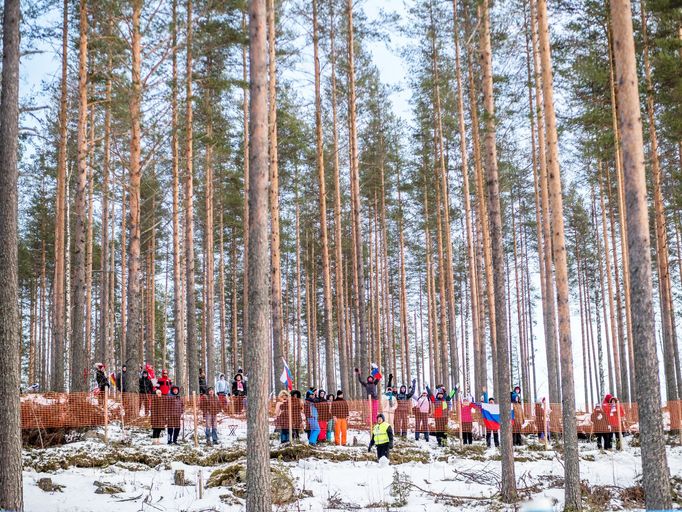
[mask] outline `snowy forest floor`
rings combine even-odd
[[[348,442],[357,446],[339,447],[331,445],[312,447],[302,444],[281,448],[274,434],[271,438],[271,457],[273,472],[273,511],[366,510],[425,511],[466,510],[477,511],[538,510],[561,510],[563,495],[563,470],[560,447],[546,450],[533,437],[515,451],[515,470],[520,499],[515,505],[503,505],[497,498],[500,476],[499,450],[486,448],[482,440],[472,446],[460,449],[459,439],[448,439],[449,447],[438,447],[433,437],[428,445],[411,437],[396,440],[389,464],[376,462],[375,453],[367,454],[368,432],[349,431]],[[58,447],[24,450],[24,487],[26,511],[179,512],[237,511],[244,509],[245,424],[240,423],[232,437],[227,425],[220,425],[219,432],[221,446],[204,447],[203,431],[199,434],[200,447],[195,449],[193,435],[189,432],[179,446],[152,445],[150,430],[121,430],[114,427],[109,428],[109,444],[104,443],[102,429],[88,432],[73,442]],[[596,443],[580,442],[580,450],[584,503],[587,510],[642,510],[640,450],[634,438],[626,437],[623,451],[604,452],[597,449]],[[677,508],[682,508],[682,448],[677,442],[667,450]],[[185,485],[174,485],[175,470],[184,470]],[[60,489],[48,490],[50,482],[37,483],[47,477]]]

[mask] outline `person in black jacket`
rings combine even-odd
[[[385,422],[384,414],[379,413],[376,417],[377,422],[372,429],[372,435],[368,449],[368,452],[371,452],[372,446],[377,445],[377,462],[383,457],[389,458],[389,451],[393,446],[393,431],[391,426]]]
[[[128,385],[128,380],[127,367],[124,363],[121,368],[121,370],[118,374],[116,378],[116,386],[119,391],[123,393],[129,392]]]
[[[232,385],[232,394],[234,402],[234,410],[236,415],[242,413],[244,406],[244,402],[247,395],[247,383],[243,380],[243,376],[241,373],[237,373],[234,378]]]
[[[177,385],[173,385],[170,390],[170,394],[166,397],[166,405],[167,413],[166,417],[168,438],[168,444],[178,444],[177,441],[181,425],[181,420],[184,410],[184,405],[182,397],[179,394],[180,389]]]
[[[360,376],[358,367],[354,369],[360,384],[364,389],[367,399],[371,399],[371,411],[368,419],[371,424],[372,418],[375,418],[378,412],[378,401],[379,393],[378,386],[381,378],[381,374],[377,374],[377,378],[371,375],[368,375],[365,383]]]
[[[145,414],[150,416],[151,412],[151,398],[154,393],[154,389],[153,384],[148,374],[147,370],[143,370],[139,379],[140,408],[140,413],[142,413],[143,406],[145,409]]]
[[[95,378],[96,382],[99,392],[98,397],[100,405],[104,404],[105,389],[109,387],[108,379],[105,373],[105,367],[102,363],[98,363],[95,365],[96,371]]]
[[[201,367],[199,370],[198,384],[199,382],[199,394],[202,395],[206,395],[208,392],[208,387],[206,379],[206,376],[204,371]]]

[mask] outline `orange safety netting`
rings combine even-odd
[[[94,427],[116,424],[124,426],[153,427],[175,426],[180,420],[186,425],[203,424],[207,416],[216,416],[219,422],[233,426],[245,421],[249,398],[217,396],[211,401],[205,396],[179,397],[115,393],[89,393],[50,393],[21,395],[21,423],[23,429],[48,429]],[[382,412],[396,434],[403,432],[448,432],[458,436],[460,431],[482,436],[486,432],[480,407],[476,404],[451,402],[447,407],[428,405],[428,412],[421,412],[412,401],[365,400],[333,402],[310,403],[294,397],[289,404],[287,398],[269,401],[269,422],[275,429],[306,430],[315,419],[322,426],[336,418],[346,418],[349,429],[368,430],[377,413]],[[578,432],[584,435],[596,433],[639,433],[637,403],[618,403],[618,407],[606,404],[592,411],[579,411],[576,416]],[[513,404],[512,432],[528,435],[561,433],[563,429],[561,404]],[[662,409],[665,431],[682,430],[682,401],[667,403]]]

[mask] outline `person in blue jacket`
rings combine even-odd
[[[310,445],[316,445],[317,443],[320,432],[320,426],[318,420],[318,413],[317,406],[318,400],[313,391],[309,390],[306,392],[305,407],[305,413],[308,423],[308,440]]]

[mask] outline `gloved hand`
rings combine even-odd
[[[355,368],[354,371],[355,373],[359,373],[359,369],[357,368]]]
[[[372,452],[371,451],[371,447],[368,447],[368,453]]]
[[[393,379],[393,375],[391,372],[389,375],[389,381],[392,381]]]
[[[393,443],[391,443],[393,442],[389,443],[389,449],[393,449]]]

